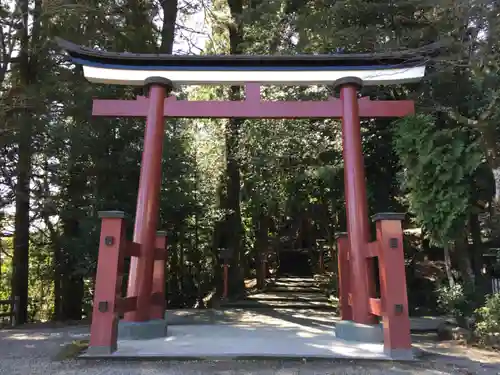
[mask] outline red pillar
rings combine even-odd
[[[117,211],[110,211],[108,212],[100,212],[98,216],[102,219],[97,268],[90,335],[89,352],[96,354],[110,354],[116,350],[117,342],[118,322],[119,318],[116,307],[121,291],[121,283],[123,271],[124,255],[125,233],[124,213]]]
[[[348,238],[346,233],[339,233],[336,237],[337,241],[338,261],[338,283],[339,297],[341,320],[352,320],[352,310],[349,304],[350,282],[349,248]]]
[[[367,202],[366,187],[362,149],[358,100],[357,93],[362,84],[361,79],[348,77],[337,81],[335,85],[340,88],[340,95],[342,102],[342,122],[345,189],[347,218],[347,228],[349,244],[349,257],[351,277],[356,279],[351,281],[352,305],[352,316],[354,321],[358,323],[369,324],[375,323],[375,317],[370,314],[369,303],[370,291],[373,287],[374,280],[369,273],[369,262],[366,258],[367,245],[370,238],[370,231]]]
[[[380,274],[381,298],[384,311],[382,318],[384,337],[384,349],[388,354],[402,356],[411,356],[411,342],[410,325],[407,293],[403,244],[403,234],[401,222],[404,218],[405,214],[391,213],[381,213],[373,216],[373,220],[376,221],[379,264]]]
[[[155,236],[158,222],[159,208],[159,200],[162,171],[162,158],[164,131],[164,104],[167,92],[172,86],[169,80],[159,77],[152,77],[145,80],[145,86],[149,89],[148,110],[146,125],[136,212],[133,241],[141,245],[141,258],[131,258],[127,296],[137,296],[137,310],[124,315],[126,321],[146,321],[150,319],[150,302],[152,291],[152,277],[154,266]]]
[[[154,263],[153,278],[152,293],[159,295],[159,297],[155,304],[151,307],[150,319],[164,319],[165,309],[166,305],[165,300],[166,296],[165,295],[165,272],[166,260],[168,259],[167,252],[167,239],[166,232],[158,232],[156,235],[156,248],[164,250],[164,259],[155,259]]]

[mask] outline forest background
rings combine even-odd
[[[1,252],[0,299],[19,296],[18,323],[52,320],[80,320],[90,314],[99,230],[98,210],[121,210],[134,215],[139,176],[144,120],[91,118],[91,98],[134,98],[142,90],[122,87],[89,84],[53,41],[58,36],[84,46],[114,51],[196,54],[288,54],[382,52],[434,48],[439,52],[429,59],[426,78],[423,83],[401,86],[363,88],[362,94],[373,99],[415,99],[419,115],[399,120],[378,119],[361,122],[370,212],[407,212],[405,249],[411,313],[452,312],[471,317],[490,291],[500,240],[500,146],[498,137],[500,114],[500,2],[492,0],[105,0],[5,0],[0,2],[0,171]],[[318,243],[334,248],[336,233],[346,231],[341,131],[337,120],[251,120],[169,119],[166,124],[161,199],[161,229],[168,231],[169,261],[167,276],[168,307],[202,306],[204,297],[220,286],[219,247],[231,248],[235,253],[230,275],[231,293],[236,296],[243,288],[243,279],[256,276],[259,253],[301,248],[311,253],[311,267],[316,267]],[[262,96],[268,100],[323,100],[333,93],[330,87],[266,87]],[[240,87],[179,87],[174,95],[192,99],[238,99],[243,94]],[[332,289],[335,293],[335,272],[332,266]]]

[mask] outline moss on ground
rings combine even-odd
[[[88,348],[89,344],[89,340],[74,340],[73,342],[63,346],[59,352],[55,356],[54,360],[58,361],[62,361],[76,358],[79,355]]]

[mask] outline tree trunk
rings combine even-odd
[[[178,4],[178,0],[161,0],[160,5],[163,11],[163,20],[161,36],[162,37],[160,49],[161,53],[171,54],[173,49],[173,45],[175,34],[175,26],[177,15]]]
[[[460,237],[455,240],[453,252],[454,257],[464,286],[474,287],[475,283],[475,279],[469,255],[469,248],[467,232],[464,232]]]
[[[185,279],[186,275],[185,264],[186,263],[185,259],[185,255],[183,243],[184,233],[184,229],[182,225],[179,231],[178,251],[179,253],[179,287],[180,295],[184,297]]]
[[[81,209],[85,204],[86,186],[87,177],[84,163],[81,159],[80,139],[80,132],[77,125],[68,126],[68,141],[69,150],[67,172],[68,180],[63,192],[65,197],[63,209],[60,214],[63,232],[60,242],[60,249],[61,255],[59,259],[58,270],[60,274],[60,309],[59,320],[81,320],[83,312],[84,284],[84,274],[79,270],[83,267],[81,254],[83,249],[79,245],[83,234],[80,228],[80,221],[83,216]],[[87,119],[84,113],[77,111],[72,113],[74,124],[86,123]],[[79,101],[79,93],[73,92],[72,107],[77,108]],[[82,78],[75,72],[74,77],[77,81]]]
[[[83,306],[84,288],[83,275],[78,271],[79,263],[78,248],[73,247],[79,239],[79,220],[75,217],[63,218],[63,228],[64,232],[63,237],[65,239],[63,249],[63,256],[62,263],[59,268],[61,271],[61,314],[60,319],[65,320],[80,320],[83,312]]]
[[[62,249],[58,245],[53,243],[53,247],[54,279],[54,306],[53,319],[57,321],[62,320],[63,318],[61,299],[62,299],[62,253],[61,255]]]
[[[28,287],[29,265],[29,233],[30,225],[29,210],[30,206],[29,199],[30,190],[29,186],[31,169],[31,135],[30,124],[25,123],[21,125],[19,137],[19,157],[17,169],[16,202],[15,224],[13,266],[12,288],[13,296],[19,297],[19,307],[17,312],[16,323],[21,324],[27,323],[28,318],[27,312],[28,306]]]
[[[448,285],[451,289],[455,284],[454,278],[452,272],[451,256],[450,255],[449,244],[445,244],[443,248],[444,254],[444,259],[445,269],[448,281]]]
[[[244,291],[244,263],[243,265],[244,250],[242,244],[243,228],[241,216],[240,199],[240,188],[241,180],[239,160],[237,153],[239,148],[240,128],[242,119],[229,119],[225,132],[226,152],[226,231],[229,248],[233,250],[233,256],[229,273],[230,295],[238,295]],[[234,55],[242,54],[243,50],[243,26],[242,21],[243,5],[242,0],[228,0],[232,21],[228,24],[229,34],[230,53]],[[241,87],[237,86],[232,86],[230,90],[230,100],[241,100]]]
[[[264,212],[260,211],[256,216],[257,226],[255,233],[255,246],[256,264],[257,286],[262,289],[265,286],[266,270],[267,265],[263,265],[263,261],[265,256],[268,251],[269,241],[268,235],[269,229],[269,219],[268,215]]]
[[[19,102],[22,107],[17,119],[18,123],[17,143],[18,147],[17,181],[15,192],[16,201],[13,266],[12,288],[13,296],[19,297],[19,305],[16,318],[18,325],[28,322],[28,287],[29,265],[30,195],[30,183],[32,150],[33,118],[31,106],[33,98],[30,97],[30,87],[35,80],[35,71],[36,61],[34,56],[30,57],[29,16],[29,0],[17,0],[16,7],[21,15],[22,27],[19,31],[20,39],[19,64],[19,79],[18,86],[21,97]],[[37,44],[40,32],[40,18],[41,0],[36,0],[32,27],[32,43]]]
[[[470,256],[472,260],[472,265],[475,276],[475,286],[477,293],[475,294],[479,297],[484,296],[487,292],[487,280],[485,276],[482,272],[483,264],[483,250],[481,236],[481,230],[479,220],[477,214],[471,214],[469,219],[469,223],[472,240],[472,246],[469,246],[469,250]]]
[[[66,265],[62,279],[62,299],[61,303],[62,317],[63,320],[81,320],[83,309],[84,285],[82,276],[74,273],[74,264],[70,263]]]
[[[244,289],[244,263],[243,265],[244,250],[242,244],[242,235],[243,230],[240,205],[240,189],[241,179],[239,165],[236,154],[238,148],[239,134],[238,129],[240,122],[236,119],[231,119],[226,134],[226,172],[227,176],[226,215],[225,221],[226,225],[225,232],[228,248],[233,251],[233,255],[229,272],[229,280],[230,288],[229,293],[232,295],[239,295]]]
[[[54,289],[54,307],[53,314],[51,319],[58,321],[63,319],[62,304],[61,305],[62,293],[62,265],[63,253],[61,243],[61,239],[59,234],[51,221],[49,205],[47,201],[41,214],[45,225],[48,229],[51,246],[53,253],[52,261]],[[50,195],[49,169],[47,157],[44,161],[44,167],[45,177],[43,183],[43,197],[49,197]]]

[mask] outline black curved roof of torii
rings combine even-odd
[[[215,67],[234,66],[257,67],[295,67],[334,66],[338,67],[347,66],[415,66],[424,64],[428,59],[439,51],[440,45],[436,43],[419,49],[386,53],[351,54],[347,53],[323,54],[271,55],[183,55],[161,54],[120,52],[108,52],[81,46],[57,37],[55,42],[76,62],[82,63],[86,62],[106,65],[133,66],[137,67],[144,66],[170,66]]]

